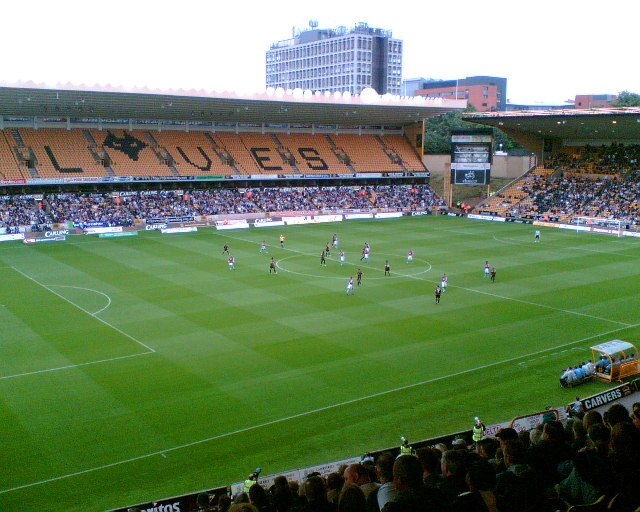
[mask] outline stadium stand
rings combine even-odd
[[[111,163],[110,167],[116,176],[169,176],[173,174],[169,165],[161,160],[152,148],[153,143],[149,136],[148,132],[139,131],[113,130],[109,129],[104,131],[90,130],[90,134],[95,141],[98,149],[104,151]]]
[[[0,130],[0,174],[3,179],[23,179],[27,176],[22,172],[15,154],[14,154],[11,143],[12,137],[9,130]]]
[[[422,172],[426,170],[419,157],[402,135],[377,136],[373,135],[327,134],[280,134],[212,132],[159,131],[108,129],[76,129],[68,130],[53,128],[31,129],[21,128],[12,130],[4,130],[0,148],[0,170],[6,178],[53,178],[75,176],[103,177],[108,176],[164,176],[282,174],[332,174]]]
[[[7,196],[0,204],[0,228],[22,226],[25,230],[38,231],[50,229],[53,224],[71,222],[82,225],[88,222],[99,222],[112,226],[130,226],[135,220],[156,219],[167,217],[190,217],[208,215],[258,213],[293,211],[384,208],[395,209],[405,208],[416,209],[445,208],[442,200],[426,185],[392,185],[371,187],[350,186],[346,187],[299,187],[283,189],[275,187],[241,189],[231,188],[192,190],[182,192],[155,190],[140,192],[128,192],[122,195],[107,193],[44,193],[41,200],[36,200],[30,195]]]
[[[89,145],[80,130],[42,129],[38,130],[28,129],[20,129],[19,133],[26,146],[32,150],[35,157],[35,167],[39,177],[46,178],[64,175],[75,175],[85,173],[90,176],[107,176],[106,171],[92,155],[88,149]]]
[[[640,152],[640,145],[623,146],[614,144],[595,151],[587,149],[580,153],[561,152],[546,159],[546,168],[537,168],[499,192],[477,207],[477,211],[505,217],[564,222],[571,222],[574,217],[598,217],[624,221],[629,228],[640,225],[640,187],[638,183],[639,172],[637,168]]]

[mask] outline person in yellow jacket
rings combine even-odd
[[[483,438],[486,427],[477,415],[474,419],[474,424],[472,430],[472,438],[475,444]]]
[[[256,468],[256,470],[250,474],[249,474],[248,478],[244,481],[244,486],[243,491],[248,494],[251,487],[254,485],[258,482],[258,478],[261,471],[261,468]]]
[[[409,445],[408,439],[407,439],[403,436],[401,436],[401,440],[402,442],[400,446],[399,456],[408,455],[415,455],[415,451],[413,450],[412,446]]]

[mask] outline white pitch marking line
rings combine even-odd
[[[280,262],[294,258],[300,255],[308,256],[307,254],[301,253],[302,254],[289,256],[276,261],[277,268],[285,272],[306,277],[317,278],[323,278],[345,280],[345,276],[324,276],[315,274],[311,274],[294,271],[280,266]],[[360,264],[345,261],[345,265],[350,265],[350,266],[376,270],[380,272],[384,271],[368,263]],[[409,276],[392,271],[392,275],[383,277],[370,277],[366,280],[385,280]],[[420,258],[414,258],[415,261],[421,261],[426,264],[426,268],[419,272],[410,275],[411,277],[426,273],[432,269],[432,265],[428,262]],[[385,252],[380,254],[388,255]]]
[[[602,251],[588,248],[584,247],[574,246],[570,246],[566,247],[560,247],[559,250],[571,250],[591,252],[600,254],[609,255],[613,255],[630,258],[637,259],[637,256],[635,255],[628,254],[615,251]],[[493,238],[495,241],[506,244],[524,246],[530,246],[533,244],[530,242],[521,242],[506,238],[499,238],[494,235]],[[542,243],[537,246],[543,247]],[[633,248],[633,246],[629,245],[629,248]]]
[[[89,314],[94,316],[100,313],[105,310],[111,305],[112,301],[109,295],[94,289],[83,287],[74,286],[66,285],[45,285],[50,288],[54,287],[61,288],[67,288],[83,290],[90,291],[101,295],[107,299],[107,303],[104,307],[97,311]]]
[[[379,392],[311,410],[250,426],[172,447],[99,466],[62,475],[6,489],[0,490],[0,495],[15,491],[98,471],[130,463],[221,439],[296,419],[345,406],[417,387],[486,369],[518,360],[587,341],[596,338],[608,335],[631,328],[640,327],[639,323],[631,326],[614,329],[556,346],[502,360],[422,381]]]
[[[81,363],[73,364],[41,370],[3,376],[0,376],[0,380],[10,379],[33,375],[46,373],[92,365],[100,364],[108,362],[152,354],[152,352],[144,352],[136,354],[120,356],[106,359]]]
[[[517,363],[520,366],[524,367],[528,366],[532,362],[539,359],[544,359],[549,357],[553,357],[557,355],[575,351],[581,351],[580,347],[574,347],[547,354],[542,355],[536,358],[531,359]]]
[[[41,283],[34,278],[28,275],[15,267],[12,267],[14,270],[33,282],[57,296],[100,322],[126,337],[145,348],[150,352],[154,353],[157,351],[117,327],[102,319],[66,298],[65,297],[49,287]]]

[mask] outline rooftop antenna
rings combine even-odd
[[[311,29],[316,29],[318,26],[318,21],[315,19],[310,19],[309,22],[308,22]]]

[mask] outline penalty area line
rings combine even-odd
[[[4,376],[0,376],[0,380],[10,379],[33,375],[40,374],[86,366],[95,365],[114,361],[148,355],[153,353],[148,351],[140,353],[115,357],[111,358],[74,364],[40,370],[9,375]]]
[[[118,461],[34,482],[0,490],[0,495],[16,491],[83,475],[135,462],[214,441],[226,438],[293,420],[346,406],[433,383],[513,362],[580,343],[628,329],[640,326],[640,323],[614,329],[559,345],[498,361],[414,383],[405,385],[330,405],[254,425],[223,433],[187,443]]]
[[[29,280],[53,294],[100,322],[143,347],[153,354],[157,351],[134,337],[108,322],[98,317],[97,313],[93,313],[68,299],[48,286],[40,282],[17,268],[12,266],[11,268]]]

